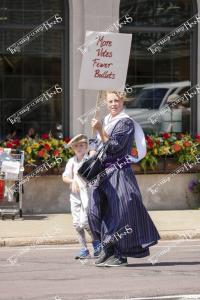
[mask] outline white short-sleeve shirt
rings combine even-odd
[[[74,179],[74,177],[77,173],[78,170],[84,161],[88,159],[88,155],[86,153],[81,161],[78,161],[76,155],[70,158],[67,163],[65,169],[65,170],[62,175],[62,177],[67,176],[71,178],[72,179]]]

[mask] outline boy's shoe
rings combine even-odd
[[[126,266],[128,265],[127,258],[117,258],[113,256],[113,257],[109,259],[105,262],[105,266],[108,267],[115,267]]]
[[[84,259],[90,257],[90,254],[88,249],[81,249],[79,255],[76,256],[75,259]]]
[[[101,252],[101,245],[100,241],[96,240],[95,239],[92,243],[94,251],[94,257],[99,257],[99,256]]]

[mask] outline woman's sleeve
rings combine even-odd
[[[126,145],[130,136],[134,131],[134,124],[132,120],[128,119],[126,120],[120,120],[116,125],[109,139],[107,151],[107,153],[117,153],[123,150],[123,149]]]

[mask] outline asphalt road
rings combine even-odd
[[[181,241],[163,241],[151,248],[151,256],[147,258],[139,259],[130,258],[128,267],[114,268],[98,268],[93,265],[94,259],[90,259],[83,264],[79,261],[73,259],[78,249],[77,245],[60,246],[20,247],[0,248],[0,300],[17,300],[21,299],[30,300],[71,300],[106,299],[127,299],[141,297],[151,297],[160,296],[156,299],[200,299],[200,244],[200,240],[183,240]],[[179,297],[169,297],[159,298],[168,295],[184,295]],[[153,264],[147,259],[151,258]],[[196,295],[199,294],[199,297],[188,295]]]

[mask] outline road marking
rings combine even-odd
[[[196,299],[196,300],[200,299],[200,294],[195,294],[197,295],[184,295],[162,296],[151,297],[135,298],[127,298],[115,299],[117,298],[113,299],[114,298],[110,299],[107,299],[109,298],[105,299],[106,298],[102,299],[88,299],[90,300],[154,300],[158,299],[156,300],[168,299],[166,300],[170,299],[183,300]]]
[[[174,245],[170,245],[170,247],[174,247],[175,249],[175,247],[180,248],[186,248],[187,246],[187,248],[192,246],[195,247],[200,247],[200,243],[199,245],[194,245],[196,244],[192,245],[191,244],[189,245],[178,245],[180,246]],[[164,246],[158,246],[155,248],[160,248],[167,247],[167,245],[162,245]]]

